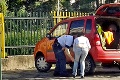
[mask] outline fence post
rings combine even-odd
[[[0,58],[3,57],[1,58],[5,58],[5,40],[4,27],[4,18],[3,13],[0,13],[0,38],[1,36],[0,43]]]
[[[2,65],[1,60],[1,55],[0,57],[0,80],[2,80],[2,70],[1,63]],[[1,53],[1,46],[0,48],[0,55]],[[1,41],[0,43],[1,45]]]
[[[0,80],[2,80],[2,71],[1,68],[2,70],[1,65],[1,59],[2,57],[5,58],[5,49],[4,36],[4,22],[3,13],[0,13],[0,38],[1,36],[0,43]]]

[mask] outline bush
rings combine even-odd
[[[36,31],[28,31],[22,30],[22,32],[12,32],[14,31],[5,33],[5,44],[6,46],[10,46],[14,48],[10,48],[6,49],[6,50],[9,56],[10,55],[18,55],[23,54],[21,55],[26,54],[32,54],[33,50],[33,48],[30,48],[26,47],[25,49],[24,45],[31,46],[32,45],[33,46],[40,40],[44,37],[45,37],[46,33],[46,29],[42,29],[39,31],[40,30]]]

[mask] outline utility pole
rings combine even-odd
[[[58,1],[58,16],[59,14],[60,8],[59,4],[59,0]]]
[[[58,1],[58,9],[57,13],[58,19],[58,23],[60,20],[60,13],[59,15],[60,11],[60,7],[59,4],[60,4],[59,0]]]
[[[2,70],[1,65],[2,63],[1,62],[2,54],[1,49],[2,45],[2,41],[0,41],[0,80],[2,80],[2,72],[1,68]],[[2,14],[0,12],[0,37],[3,37],[1,36],[2,32]]]
[[[2,80],[2,72],[1,63],[2,65],[1,58],[2,57],[1,54],[2,54],[1,51],[1,46],[0,48],[0,80]],[[1,41],[0,43],[1,45]]]
[[[0,80],[2,80],[2,67],[1,69],[2,65],[1,58],[5,58],[5,39],[4,26],[4,18],[3,13],[0,13],[0,39],[1,37],[0,42]]]

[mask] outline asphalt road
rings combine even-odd
[[[8,71],[3,71],[2,74],[2,80],[78,80],[81,78],[78,76],[74,79],[72,76],[68,77],[55,77],[53,76],[54,68],[53,66],[51,69],[51,70],[45,73],[46,72],[38,72],[36,69],[36,68],[26,70],[22,70]],[[113,69],[109,68],[103,68],[105,69],[101,68],[97,68],[94,74],[92,75],[86,75],[84,79],[85,80],[120,80],[120,70],[116,68],[111,68]],[[67,69],[70,74],[71,72],[72,74],[72,68],[71,70],[68,66]]]

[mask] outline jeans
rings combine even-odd
[[[66,59],[63,49],[62,51],[62,46],[57,42],[56,41],[53,45],[53,50],[55,55],[56,61],[56,65],[54,73],[59,73],[61,75],[66,75],[66,71],[67,73],[66,68]]]
[[[84,74],[85,66],[85,58],[86,58],[88,53],[88,49],[84,48],[85,49],[80,49],[74,52],[75,53],[75,57],[73,69],[73,73],[72,74],[76,76],[77,75],[78,63],[80,63],[80,72],[81,76],[84,76],[85,72]]]

